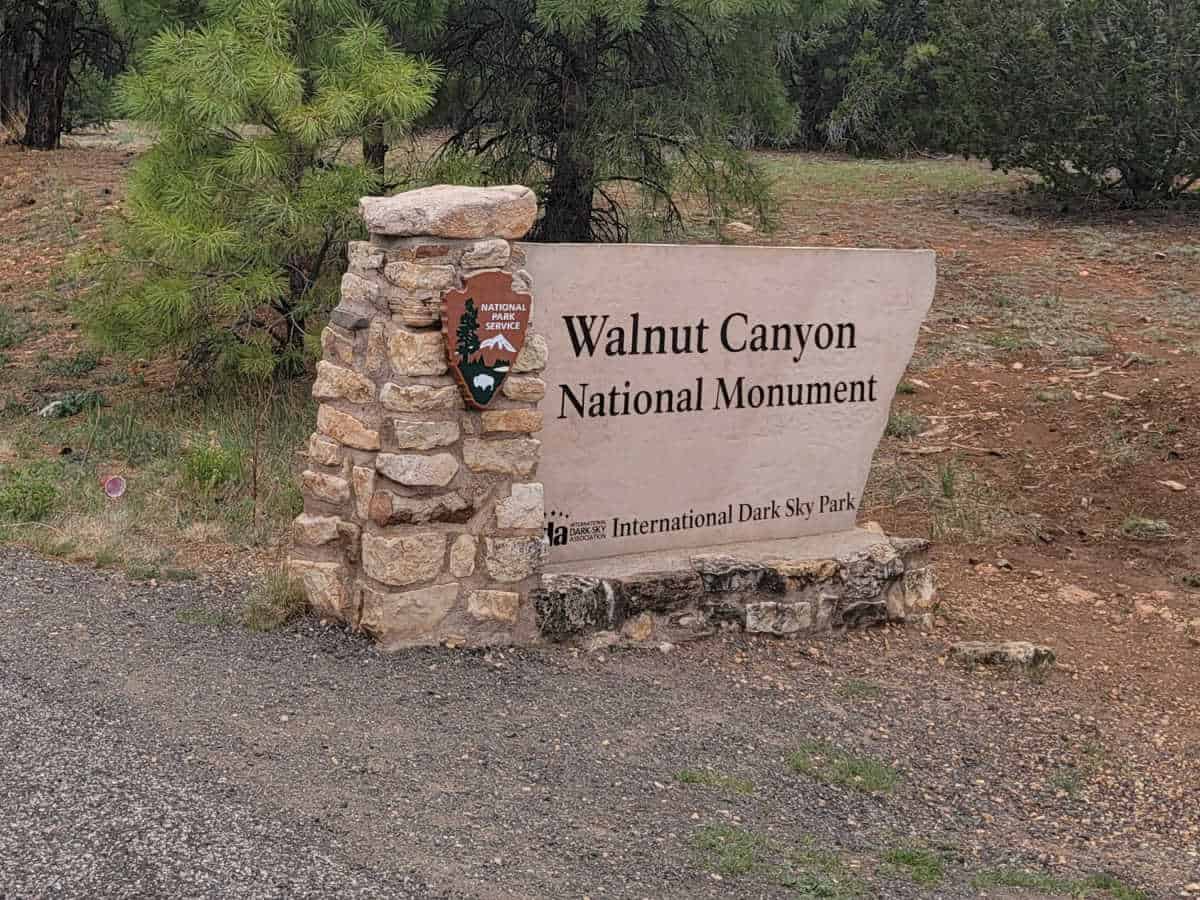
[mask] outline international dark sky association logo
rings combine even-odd
[[[449,292],[442,297],[442,327],[451,367],[461,386],[468,404],[483,409],[499,391],[524,343],[531,313],[532,296],[513,291],[511,273],[488,271],[466,278],[463,290]]]

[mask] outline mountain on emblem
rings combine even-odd
[[[488,405],[511,370],[524,343],[531,311],[532,296],[513,291],[511,272],[486,271],[465,279],[463,289],[447,292],[442,298],[442,328],[450,365],[470,406],[481,409]]]
[[[503,334],[499,334],[494,337],[481,341],[480,346],[481,349],[492,349],[496,348],[510,352],[515,354],[517,351]]]

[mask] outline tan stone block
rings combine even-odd
[[[340,444],[319,432],[315,432],[310,435],[308,450],[308,457],[314,462],[321,465],[332,466],[340,465],[343,457],[343,451]]]
[[[542,536],[534,537],[502,538],[486,538],[485,565],[489,575],[496,581],[507,582],[515,582],[531,576],[539,571],[545,559],[545,544]]]
[[[460,534],[451,545],[449,570],[451,575],[458,578],[465,578],[474,574],[477,545],[476,538],[469,534]]]
[[[373,382],[349,369],[338,366],[323,360],[317,363],[317,375],[312,391],[313,397],[318,400],[332,400],[343,399],[354,403],[365,404],[375,400],[375,386]]]
[[[364,450],[378,450],[380,446],[379,432],[370,425],[349,414],[323,404],[318,408],[317,424],[318,430],[345,445]]]
[[[444,374],[448,367],[447,355],[442,334],[438,332],[413,332],[397,328],[390,336],[388,343],[390,362],[395,373],[412,376]]]
[[[332,504],[338,504],[346,502],[350,496],[350,486],[346,479],[336,476],[309,470],[305,470],[301,475],[301,483],[304,494],[318,500]]]
[[[368,241],[349,241],[347,245],[348,266],[350,270],[356,270],[361,272],[377,270],[382,267],[384,260],[384,255],[381,250],[372,246]]]
[[[470,592],[468,596],[468,611],[470,615],[478,619],[493,620],[510,623],[514,623],[518,616],[520,601],[520,594],[513,592],[485,590]]]
[[[308,605],[320,613],[344,620],[349,609],[348,599],[343,579],[345,572],[343,566],[339,563],[293,559],[288,561],[288,573],[301,583]]]
[[[545,382],[540,378],[533,376],[510,376],[502,384],[502,391],[505,397],[513,400],[529,402],[538,402],[544,398],[546,390]]]
[[[433,497],[405,497],[381,490],[372,495],[368,511],[370,520],[381,527],[400,524],[424,524],[430,522],[441,522],[462,523],[468,521],[474,513],[474,503],[453,491]]]
[[[324,357],[335,363],[347,366],[353,366],[354,347],[353,341],[328,326],[321,332],[321,344]]]
[[[433,579],[441,572],[445,556],[445,536],[438,532],[420,532],[389,537],[367,533],[362,537],[362,551],[363,569],[371,577],[386,584],[402,586]]]
[[[449,484],[458,472],[459,464],[455,457],[447,453],[428,455],[380,453],[376,458],[376,468],[379,473],[395,482],[409,486],[424,486],[443,487]]]
[[[507,241],[500,239],[494,239],[478,242],[463,252],[460,263],[466,268],[501,268],[508,262],[511,254],[510,246]]]
[[[358,308],[373,308],[379,299],[379,286],[373,281],[351,272],[347,272],[342,277],[340,295],[341,301],[338,306]]]
[[[541,411],[529,409],[500,409],[484,411],[481,416],[482,429],[484,433],[509,432],[529,433],[540,431],[543,426],[543,415]]]
[[[512,283],[512,288],[514,292],[528,294],[532,292],[532,280],[529,272],[523,269],[520,269],[513,272]]]
[[[398,237],[423,236],[457,239],[496,237],[512,240],[520,239],[532,226],[537,214],[537,201],[533,191],[522,186],[473,187],[439,185],[385,197],[364,197],[360,202],[360,209],[369,230],[374,234]]]
[[[393,316],[405,325],[412,327],[425,327],[437,324],[441,321],[440,298],[432,296],[419,297],[410,295],[389,297],[389,306]]]
[[[625,620],[621,628],[622,634],[631,640],[642,642],[648,640],[652,636],[654,628],[654,618],[650,613],[644,612]]]
[[[317,516],[306,514],[302,514],[293,521],[292,529],[293,539],[297,545],[318,546],[333,542],[338,538],[338,524],[340,520],[336,517]]]
[[[382,321],[375,321],[369,326],[365,359],[365,372],[373,378],[380,378],[388,373],[388,358],[386,334],[386,327]]]
[[[526,373],[544,369],[548,361],[548,347],[545,337],[539,334],[531,334],[527,338],[513,365],[512,372],[517,373]]]
[[[432,643],[435,631],[457,602],[459,591],[457,582],[397,593],[383,593],[363,585],[363,605],[360,626],[379,640],[383,649],[388,650],[419,643]]]
[[[371,500],[375,492],[376,471],[372,468],[364,466],[354,466],[351,475],[354,491],[356,516],[361,520],[368,519]]]
[[[457,281],[457,275],[454,267],[447,265],[430,265],[404,261],[388,263],[384,269],[384,275],[391,282],[402,289],[412,292],[427,292],[432,296],[438,296],[454,287]]]
[[[387,409],[398,412],[418,412],[447,409],[458,409],[463,406],[460,390],[454,385],[443,386],[415,385],[402,386],[387,382],[383,387],[380,394],[380,402]]]
[[[521,477],[530,475],[537,467],[540,445],[540,441],[532,439],[485,440],[478,438],[465,438],[463,446],[464,461],[473,472],[503,474]]]
[[[541,529],[544,524],[544,491],[541,483],[512,484],[510,496],[498,502],[495,507],[497,524],[499,528],[527,529],[525,528]]]
[[[412,450],[430,450],[456,443],[460,437],[460,428],[456,421],[419,421],[400,419],[393,419],[392,424],[395,441],[398,448]]]

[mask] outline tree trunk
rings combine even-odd
[[[595,184],[595,167],[591,148],[586,146],[585,128],[589,105],[590,81],[595,72],[593,44],[573,44],[564,49],[562,69],[562,100],[560,126],[556,141],[554,166],[545,201],[545,215],[537,227],[536,240],[551,242],[590,242],[595,240],[592,225],[592,209]]]
[[[383,180],[386,154],[389,148],[385,141],[384,129],[382,123],[373,123],[366,128],[362,140],[362,151],[365,164]]]
[[[591,160],[582,158],[573,139],[574,135],[564,133],[559,136],[554,170],[545,201],[545,215],[539,224],[536,237],[539,241],[556,242],[589,242],[593,240],[592,215],[594,184],[594,170]]]
[[[23,132],[23,120],[28,90],[32,51],[30,44],[33,34],[28,28],[29,13],[25,11],[15,12],[10,9],[0,19],[0,32],[4,33],[4,39],[0,46],[0,124],[10,131],[12,139],[16,140]]]
[[[49,4],[45,14],[44,29],[44,41],[40,42],[38,55],[31,74],[26,126],[22,144],[35,149],[49,150],[58,147],[63,127],[63,110],[68,82],[77,5],[69,0],[55,0]]]

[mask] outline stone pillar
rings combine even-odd
[[[543,382],[537,375],[546,363],[546,341],[531,330],[510,373],[484,412],[469,407],[451,372],[441,327],[441,298],[481,272],[498,272],[510,277],[517,294],[533,291],[521,249],[511,245],[532,227],[538,206],[532,191],[523,187],[470,188],[441,186],[360,202],[371,239],[349,245],[349,269],[342,282],[341,299],[321,337],[323,351],[313,392],[320,404],[302,478],[304,512],[295,521],[289,569],[302,581],[311,606],[320,614],[369,632],[387,648],[443,642],[473,645],[532,641],[538,635],[528,593],[536,586],[545,553],[542,486],[537,480]]]

